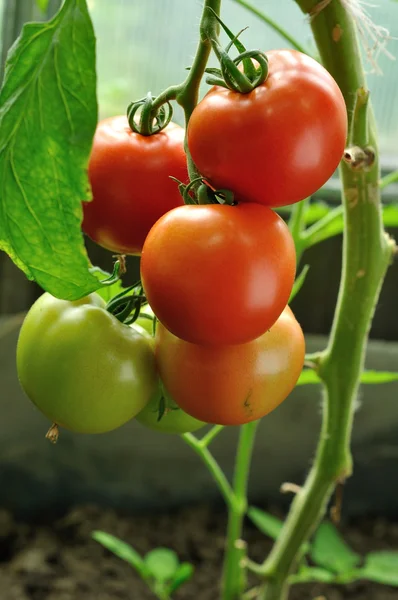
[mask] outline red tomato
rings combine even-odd
[[[226,425],[238,425],[259,419],[273,410],[287,397],[294,387],[303,367],[305,351],[305,345],[303,333],[290,308],[286,307],[282,314],[271,329],[258,338],[246,344],[229,346],[209,347],[189,343],[177,338],[159,322],[157,327],[155,353],[159,373],[165,387],[180,407],[188,414],[200,420],[210,423]]]
[[[214,86],[194,110],[188,125],[188,145],[193,159],[200,172],[217,188],[230,189],[243,199],[275,207],[294,203],[312,194],[326,182],[336,169],[343,154],[347,133],[347,116],[344,98],[335,81],[325,68],[312,58],[295,50],[274,50],[266,53],[269,60],[269,75],[264,83],[248,94],[242,94],[220,87]]]
[[[149,136],[143,136],[132,131],[125,116],[117,116],[106,119],[98,124],[94,139],[89,165],[89,175],[93,196],[93,201],[83,203],[84,217],[82,227],[84,232],[100,245],[114,252],[122,254],[139,254],[148,232],[152,226],[165,212],[183,204],[177,185],[169,176],[173,176],[184,182],[188,180],[186,161],[184,150],[184,130],[176,124],[170,123],[162,132]]]
[[[294,280],[296,259],[294,242],[284,221],[269,208],[258,204],[245,203],[235,206],[214,204],[210,205],[189,205],[177,208],[164,215],[152,228],[143,247],[141,263],[141,274],[143,286],[149,303],[158,319],[173,333],[180,338],[197,344],[238,344],[247,342],[259,336],[272,326],[287,304]]]

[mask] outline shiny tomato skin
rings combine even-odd
[[[173,176],[183,182],[187,181],[188,176],[184,148],[184,130],[172,122],[161,132],[148,137],[132,132],[125,116],[117,116],[103,120],[98,124],[93,142],[88,171],[93,197],[92,201],[83,203],[83,231],[98,244],[113,252],[123,254],[140,254],[146,236],[151,227],[165,212],[183,204],[177,183],[169,177]]]
[[[153,349],[153,341],[138,333],[135,329],[121,323],[104,308],[105,304],[98,294],[93,294],[74,302],[64,301],[45,293],[31,307],[21,327],[17,348],[17,369],[20,382],[27,396],[46,417],[60,426],[79,433],[103,433],[117,428],[136,416],[150,400],[157,385],[158,377]]]
[[[347,137],[347,116],[344,98],[336,82],[324,67],[307,55],[294,50],[273,50],[266,53],[269,61],[269,75],[264,83],[248,94],[242,94],[220,87],[213,87],[193,111],[188,128],[188,146],[193,159],[200,172],[217,188],[228,188],[246,201],[258,202],[275,207],[291,204],[303,199],[318,190],[333,174],[342,157]]]
[[[223,205],[188,205],[174,209],[162,217],[151,230],[144,245],[141,262],[141,277],[147,299],[158,319],[176,336],[189,342],[201,344],[238,344],[247,342],[259,336],[273,324],[286,306],[294,282],[296,259],[294,243],[286,224],[277,214],[267,207],[251,203],[243,203],[235,206]]]
[[[258,338],[246,344],[241,345],[212,347],[193,344],[181,340],[168,331],[162,324],[158,323],[156,335],[155,355],[160,375],[166,389],[182,409],[197,419],[210,423],[224,425],[239,425],[261,418],[276,408],[290,393],[294,387],[303,367],[305,351],[305,343],[302,330],[289,307],[286,308],[271,329]]]

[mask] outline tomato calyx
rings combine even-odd
[[[267,78],[268,74],[268,59],[265,53],[257,49],[247,51],[245,47],[238,39],[241,34],[246,29],[242,29],[237,35],[234,35],[213,10],[209,7],[212,12],[214,17],[222,27],[231,40],[224,50],[217,40],[210,35],[210,41],[214,52],[219,60],[220,68],[209,68],[204,71],[210,76],[206,80],[207,84],[221,86],[239,93],[249,93],[264,82]],[[239,52],[238,56],[233,59],[228,54],[233,45]],[[243,71],[239,67],[240,63],[243,67]],[[253,63],[256,62],[257,66]]]
[[[127,109],[127,118],[132,131],[141,135],[148,136],[156,134],[166,128],[171,121],[173,114],[173,109],[170,102],[166,101],[159,107],[154,107],[154,100],[157,100],[149,91],[147,96],[137,101],[132,102]],[[141,111],[137,120],[137,113],[140,109]]]
[[[236,204],[234,194],[231,190],[225,189],[215,189],[205,180],[201,177],[198,177],[190,181],[187,185],[173,177],[169,177],[177,183],[181,195],[186,205],[223,204],[233,205]]]
[[[106,310],[122,323],[130,325],[136,321],[139,316],[142,304],[146,302],[146,298],[144,294],[141,282],[139,282],[134,285],[127,288],[112,298],[105,307]]]

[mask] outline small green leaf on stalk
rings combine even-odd
[[[36,0],[36,3],[42,13],[46,13],[49,4],[49,0]]]
[[[309,225],[318,221],[325,216],[332,210],[330,206],[325,202],[319,201],[315,202],[311,202],[308,207],[306,211],[304,220],[306,225]]]
[[[322,382],[316,372],[312,369],[304,369],[301,373],[296,385],[318,384]]]
[[[385,227],[398,227],[398,205],[396,204],[389,204],[391,205],[384,206],[383,209],[383,222]]]
[[[140,555],[128,544],[122,541],[116,537],[102,531],[97,530],[92,533],[92,538],[118,557],[128,563],[144,578],[146,578],[148,574],[148,570],[144,561]]]
[[[359,570],[359,578],[366,579],[382,584],[398,587],[398,552],[381,551],[370,553],[366,556],[363,568]]]
[[[315,582],[332,583],[335,579],[335,574],[329,571],[329,570],[318,567],[312,567],[302,566],[297,573],[290,576],[289,581],[290,584],[305,583]]]
[[[256,507],[248,507],[247,515],[260,532],[274,540],[277,540],[281,532],[284,523],[276,517]],[[309,549],[309,544],[305,542],[302,546],[302,554],[306,554]]]
[[[301,289],[303,285],[310,267],[308,266],[310,265],[304,265],[304,266],[295,281],[289,298],[289,304],[291,303],[294,298],[298,293]]]
[[[179,567],[179,561],[175,552],[167,548],[160,547],[149,552],[144,558],[145,564],[152,577],[159,582],[165,582],[173,579]]]
[[[169,595],[173,593],[178,589],[186,582],[192,578],[194,572],[194,568],[192,564],[186,562],[182,562],[179,566],[172,579],[168,588]]]
[[[87,167],[97,120],[95,53],[95,36],[85,0],[65,0],[60,10],[53,19],[45,23],[28,23],[23,28],[22,33],[9,52],[5,68],[4,81],[0,96],[0,246],[25,273],[29,279],[33,279],[45,290],[60,298],[72,300],[80,298],[100,287],[97,278],[89,272],[89,262],[84,247],[81,229],[82,201],[90,198]]]
[[[324,522],[320,526],[315,534],[311,547],[310,554],[311,558],[317,565],[327,569],[337,574],[342,574],[352,571],[354,567],[358,566],[361,561],[361,556],[354,552],[346,543],[332,524],[328,522]]]
[[[283,526],[283,521],[264,511],[258,508],[254,507],[249,507],[247,514],[250,519],[257,528],[264,534],[272,539],[276,540],[278,537]]]

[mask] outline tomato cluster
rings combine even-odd
[[[115,117],[98,124],[88,170],[94,201],[84,205],[83,230],[102,246],[119,253],[141,254],[141,279],[148,303],[135,323],[120,323],[96,294],[71,303],[44,294],[32,307],[22,327],[17,350],[18,374],[28,396],[53,422],[76,431],[92,433],[110,431],[132,418],[153,429],[173,433],[195,430],[207,423],[236,425],[259,419],[277,407],[290,394],[303,368],[305,347],[303,332],[287,304],[294,284],[296,259],[294,243],[286,223],[270,208],[294,203],[318,190],[334,172],[343,154],[347,130],[346,108],[340,91],[330,74],[314,60],[294,50],[268,52],[269,77],[251,92],[245,94],[215,86],[193,110],[187,132],[187,145],[202,179],[202,189],[224,189],[224,196],[208,194],[208,203],[194,204],[191,191],[186,205],[172,176],[183,184],[188,181],[183,129],[173,124],[149,137],[130,130],[126,117]],[[230,198],[225,189],[233,193],[233,202],[216,202],[214,198]]]

